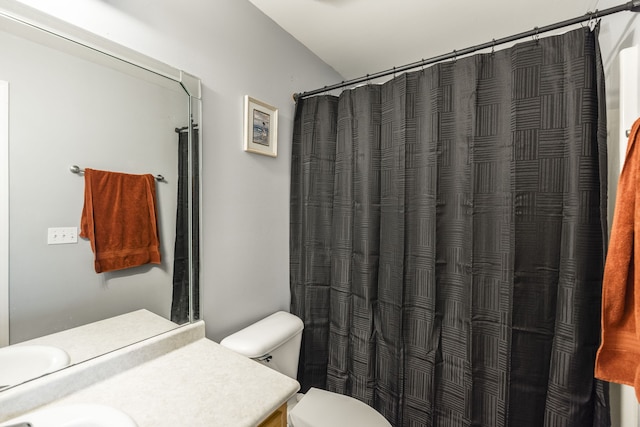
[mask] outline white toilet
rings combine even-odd
[[[296,380],[303,326],[303,322],[293,314],[281,310],[223,339],[220,344],[234,351],[266,365]],[[296,403],[289,405],[288,419],[290,427],[391,427],[390,423],[380,414],[368,405],[351,397],[315,388],[311,388],[305,395],[299,394]]]

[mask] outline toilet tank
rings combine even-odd
[[[283,311],[279,311],[223,339],[220,344],[238,353],[253,359],[296,380],[302,333],[304,325],[301,319],[294,315]]]

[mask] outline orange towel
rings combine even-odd
[[[619,180],[611,235],[603,279],[602,312],[602,340],[597,354],[595,372],[596,377],[607,381],[634,386],[638,401],[640,401],[640,287],[634,276],[640,277],[640,200],[640,118],[634,124],[629,138],[624,165]]]
[[[85,184],[84,205],[81,219],[80,236],[89,239],[95,256],[95,269],[96,273],[118,270],[150,263],[160,264],[160,254],[157,224],[155,182],[153,175],[135,175],[122,173],[85,169]]]

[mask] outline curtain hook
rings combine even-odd
[[[425,68],[424,69],[425,65],[425,60],[426,59],[422,58],[421,63],[421,71],[424,72]]]
[[[534,29],[535,30],[535,34],[532,37],[536,44],[539,42],[539,27],[536,26]]]
[[[454,48],[453,53],[453,63],[456,63],[457,61],[457,52]]]
[[[598,16],[598,10],[596,9],[594,13],[595,16],[594,17],[590,17],[589,23],[589,27],[593,32],[597,24]]]
[[[494,55],[495,53],[495,48],[496,44],[495,37],[492,41],[492,44],[491,55]]]
[[[393,75],[395,79],[396,77],[396,68],[394,65],[393,70]]]

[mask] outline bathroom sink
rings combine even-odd
[[[0,389],[9,386],[18,384],[25,381],[62,368],[69,365],[70,361],[69,355],[63,350],[53,346],[35,345],[18,345],[0,348]]]
[[[138,427],[134,420],[123,412],[115,408],[99,404],[93,404],[85,403],[83,404],[74,404],[51,406],[25,414],[2,423],[0,423],[0,427],[21,426],[27,423],[32,427]]]

